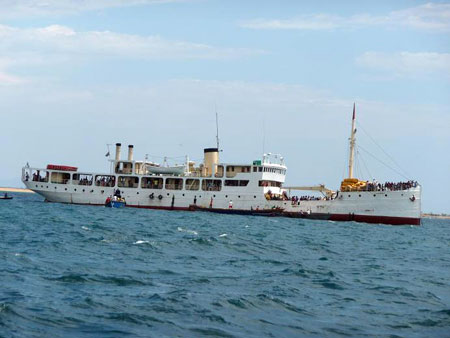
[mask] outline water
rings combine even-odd
[[[41,197],[30,194],[14,194],[15,200],[0,202],[0,337],[172,337],[176,336],[199,337],[207,336],[228,337],[275,337],[363,335],[417,337],[430,336],[450,336],[450,221],[424,219],[421,227],[375,225],[292,219],[223,215],[195,212],[175,212],[81,206],[44,203]]]

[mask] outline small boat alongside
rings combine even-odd
[[[255,209],[251,208],[250,210],[242,209],[223,208],[203,207],[194,205],[190,205],[189,210],[192,211],[200,211],[216,213],[225,214],[232,214],[256,216],[263,216],[270,217],[283,216],[283,208],[276,207],[265,209]]]
[[[118,208],[125,207],[126,205],[125,197],[124,199],[120,194],[120,190],[116,190],[114,196],[110,196],[106,199],[105,203],[105,207],[114,208]]]
[[[0,196],[0,199],[3,200],[9,200],[13,199],[13,197],[8,195],[9,194],[5,193],[4,196]]]

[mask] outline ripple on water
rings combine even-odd
[[[450,241],[449,222],[424,219],[422,227],[395,227],[321,221],[224,215],[190,212],[169,212],[126,208],[121,210],[93,207],[43,203],[39,195],[15,195],[8,207],[0,203],[0,336],[71,337],[147,337],[208,336],[231,337],[366,336],[448,336],[450,325],[450,278],[448,245]]]

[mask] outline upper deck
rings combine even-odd
[[[110,160],[111,164],[109,173],[78,171],[78,168],[58,165],[50,165],[45,168],[35,168],[27,167],[23,168],[22,178],[23,182],[36,182],[37,187],[45,183],[60,185],[91,186],[104,187],[156,189],[183,190],[194,190],[199,189],[213,191],[227,190],[237,186],[240,191],[244,186],[249,191],[271,189],[279,193],[285,180],[286,170],[283,159],[280,155],[264,154],[262,160],[255,160],[250,163],[219,163],[216,148],[205,149],[205,160],[197,166],[186,158],[186,164],[177,166],[162,166],[148,161],[135,161],[130,153],[127,160],[120,159],[120,148],[114,160]],[[209,157],[207,153],[214,153]]]

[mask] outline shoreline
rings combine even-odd
[[[442,219],[450,219],[450,215],[443,215],[435,214],[423,213],[422,216],[423,218],[427,218]]]
[[[6,192],[23,193],[34,193],[33,191],[25,188],[20,188],[4,187],[0,187],[0,192]]]

